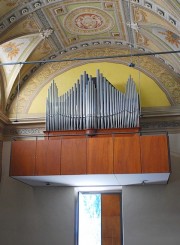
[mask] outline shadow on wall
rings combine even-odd
[[[0,182],[1,182],[2,168],[2,151],[3,143],[4,142],[0,141]]]

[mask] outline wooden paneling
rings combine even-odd
[[[102,219],[102,245],[108,245],[110,244],[121,245],[121,195],[117,193],[118,194],[103,194],[101,195]]]
[[[86,139],[85,137],[77,136],[75,137],[68,137],[64,138],[62,137],[61,159],[61,174],[64,175],[71,175],[86,174]]]
[[[60,175],[60,160],[61,144],[61,140],[39,140],[38,142],[37,140],[36,159],[36,166],[35,175]]]
[[[168,172],[170,171],[169,164],[168,146],[167,137],[166,135],[158,135],[154,136],[150,135],[145,135],[147,136],[141,136],[141,156],[142,172],[145,173],[159,173]]]
[[[113,172],[113,142],[112,137],[104,136],[95,136],[97,137],[92,137],[87,139],[87,174],[112,174]]]
[[[120,215],[120,199],[121,195],[119,193],[117,194],[102,194],[102,215],[105,216],[115,216]]]
[[[33,141],[29,140],[12,142],[11,168],[10,173],[11,176],[44,175],[69,175],[92,174],[118,174],[153,173],[161,173],[170,172],[167,136],[165,135],[146,135],[140,136],[131,132],[119,134],[111,134],[103,135],[87,136],[78,134],[72,135],[60,136],[59,139],[53,137],[53,140],[41,140]]]
[[[36,145],[36,141],[26,140],[28,141],[16,141],[12,142],[11,161],[10,175],[13,176],[32,176],[34,175],[35,165],[35,157]]]
[[[86,130],[63,130],[61,131],[44,131],[45,137],[46,135],[45,139],[48,140],[53,140],[60,139],[66,137],[84,136],[85,138],[86,134]]]
[[[121,134],[123,135],[118,135],[113,137],[114,149],[114,173],[119,173],[117,174],[126,173],[141,173],[140,151],[140,142],[139,135],[137,134]]]

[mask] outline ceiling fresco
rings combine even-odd
[[[0,60],[4,63],[8,63],[22,61],[20,62],[26,61],[27,57],[31,54],[32,51],[37,45],[40,41],[41,40],[39,36],[35,35],[29,35],[31,36],[27,36],[19,38],[14,39],[5,43],[0,46]],[[18,75],[20,69],[20,65],[6,65],[8,66],[4,66],[4,70],[6,77],[6,87],[5,96],[7,99],[9,92],[10,92],[14,82],[14,78]]]
[[[132,60],[135,64],[135,69],[143,71],[147,75],[154,80],[167,97],[171,105],[176,105],[180,104],[180,61],[178,52],[180,49],[180,4],[178,0],[94,0],[87,1],[77,0],[0,0],[0,62],[4,64],[0,69],[4,91],[4,110],[7,115],[14,111],[18,82],[20,83],[20,106],[22,113],[26,113],[27,104],[32,103],[35,94],[42,88],[43,84],[49,82],[56,76],[64,71],[76,66],[89,62],[94,62],[91,58],[96,57],[100,57],[103,62],[108,60],[106,56],[129,54],[132,57],[110,59],[111,62],[128,65]],[[168,51],[177,51],[177,53],[165,54],[159,54],[151,56],[145,56],[133,57],[133,54],[151,52],[165,52]],[[45,60],[60,60],[62,63],[53,63],[45,64]],[[75,59],[78,58],[87,59],[83,61],[61,61],[67,59]],[[11,62],[19,62],[19,64],[5,65]],[[32,61],[42,61],[36,63],[32,63]],[[24,64],[24,62],[29,62],[29,64]]]

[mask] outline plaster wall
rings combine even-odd
[[[179,244],[180,240],[180,135],[174,134],[169,137],[170,141],[171,159],[172,174],[171,174],[169,182],[167,185],[157,185],[135,186],[131,186],[123,187],[123,203],[124,241],[124,245],[175,245]]]
[[[8,178],[9,172],[10,153],[11,143],[9,142],[4,142],[3,147],[3,156],[2,163],[3,161],[2,177],[0,185],[0,245],[72,245],[74,241],[74,205],[75,201],[74,194],[74,189],[65,187],[60,188],[56,187],[51,187],[33,188],[9,177]]]
[[[2,176],[0,184],[0,245],[74,245],[74,231],[75,203],[75,195],[74,188],[68,187],[39,187],[33,188],[9,177],[9,170],[11,142],[3,142],[2,170]],[[180,134],[170,135],[170,141],[172,172],[168,185],[159,185],[129,186],[123,187],[123,223],[124,245],[175,245],[179,244],[180,238],[180,157]]]

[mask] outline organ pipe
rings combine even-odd
[[[93,78],[84,72],[84,73],[73,87],[63,95],[58,97],[58,89],[53,80],[48,91],[48,95],[46,103],[46,131],[71,130],[94,129],[119,128],[128,128],[139,127],[139,117],[140,113],[139,106],[139,98],[134,81],[130,76],[127,82],[125,93],[123,93],[115,88],[98,70],[95,78]]]

